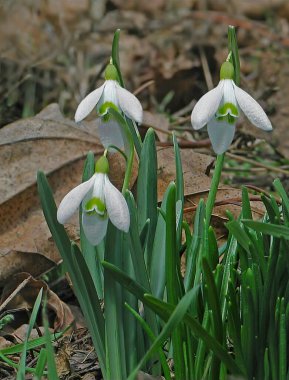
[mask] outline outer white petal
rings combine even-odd
[[[83,212],[82,217],[82,224],[85,235],[89,242],[93,245],[98,245],[103,239],[105,235],[107,230],[108,218],[102,218],[95,214],[91,215],[86,214],[88,213]]]
[[[57,219],[59,223],[64,224],[74,213],[77,209],[87,193],[93,188],[94,183],[95,179],[95,174],[87,181],[81,184],[69,192],[63,199],[60,204],[58,208],[57,215]]]
[[[126,116],[127,116],[131,119],[139,123],[143,122],[142,121],[143,115],[143,111],[142,106],[138,99],[131,93],[127,90],[123,88],[118,84],[116,84],[116,88],[119,106]]]
[[[114,120],[112,120],[112,119],[107,122],[103,121],[100,117],[97,122],[98,132],[98,136],[103,146],[106,148],[110,145],[114,145],[120,149],[123,150],[125,145],[123,136],[121,128],[118,123]],[[109,151],[112,152],[117,152],[115,151]]]
[[[208,123],[207,129],[212,145],[213,148],[216,154],[221,154],[225,152],[229,147],[233,140],[235,132],[235,125],[230,124],[225,121],[217,121],[215,118]]]
[[[191,122],[194,129],[197,130],[205,126],[214,116],[219,106],[222,99],[223,95],[224,80],[221,80],[218,85],[218,86],[213,89],[201,97],[195,106],[192,112],[191,117]]]
[[[125,199],[122,194],[117,188],[112,185],[107,176],[106,175],[105,182],[105,201],[108,215],[112,223],[119,229],[123,231],[128,232],[130,223],[130,219],[129,210]]]
[[[266,114],[258,102],[253,99],[250,95],[240,88],[234,84],[234,88],[237,101],[238,105],[246,116],[251,122],[253,124],[259,128],[268,131],[272,130],[272,126],[270,121]]]
[[[102,86],[93,91],[84,98],[78,106],[78,107],[75,114],[75,121],[78,122],[84,119],[93,109],[97,104],[99,101],[101,97],[106,84],[106,81]]]

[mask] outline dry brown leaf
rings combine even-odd
[[[161,142],[165,142],[168,140],[169,128],[169,122],[168,118],[161,114],[157,114],[146,111],[144,111],[143,118],[143,122],[142,124],[148,127],[152,127],[155,131],[156,134]]]
[[[211,167],[214,161],[213,157],[198,153],[191,149],[181,150],[181,155],[184,179],[185,207],[193,209],[187,213],[185,211],[185,216],[191,220],[193,216],[195,207],[197,206],[201,198],[206,199],[211,185],[211,179],[208,175]],[[216,205],[213,211],[213,226],[217,228],[219,237],[224,232],[223,225],[227,219],[225,210],[229,210],[235,217],[239,216],[241,209],[241,190],[220,184],[216,198]],[[159,173],[158,186],[158,199],[161,200],[167,186],[171,181],[175,180],[175,165],[173,148],[167,147],[158,149],[158,169]],[[254,218],[260,218],[264,213],[264,207],[261,202],[254,200],[251,204]]]
[[[60,258],[42,213],[36,186],[36,174],[39,169],[43,170],[48,176],[57,205],[65,194],[79,183],[82,175],[83,163],[88,151],[92,151],[98,156],[103,153],[103,148],[97,137],[96,121],[84,122],[80,126],[62,116],[56,104],[49,106],[33,118],[20,120],[5,127],[0,130],[0,153],[1,167],[0,190],[0,285],[15,272],[28,271],[34,276],[38,276],[57,262]],[[124,160],[118,154],[110,156],[111,170],[111,177],[115,185],[119,186],[123,178],[124,168]],[[72,238],[77,238],[77,216],[70,222],[74,227],[68,229]],[[132,181],[136,179],[136,165]]]
[[[68,305],[59,299],[56,293],[53,292],[44,281],[34,279],[29,273],[23,273],[19,273],[12,276],[5,286],[2,293],[0,304],[1,305],[22,282],[28,278],[29,280],[25,287],[20,290],[11,300],[6,306],[6,309],[11,309],[15,310],[20,309],[32,310],[36,299],[41,288],[43,288],[47,295],[47,308],[55,313],[54,328],[56,330],[62,330],[72,324],[75,319]]]

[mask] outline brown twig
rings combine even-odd
[[[145,89],[150,86],[154,84],[155,82],[154,80],[150,80],[139,87],[134,91],[134,95],[138,95],[140,93]]]
[[[20,283],[17,287],[5,300],[0,306],[0,313],[15,296],[25,287],[32,277],[30,274],[29,277],[28,277]]]
[[[216,201],[214,205],[216,208],[216,206],[220,206],[230,204],[240,205],[241,201],[242,203],[242,198],[240,197],[235,197],[231,198],[228,198],[224,200]],[[184,208],[184,213],[190,212],[196,210],[198,206],[196,205],[197,206],[193,206]],[[256,201],[261,202],[260,196],[256,196],[252,195],[254,196],[250,196],[249,200],[252,201]],[[256,213],[260,211],[255,211]]]
[[[289,171],[277,167],[273,167],[269,165],[263,164],[259,162],[253,160],[240,156],[227,152],[226,151],[226,155],[231,158],[239,161],[249,163],[255,166],[259,167],[272,171],[283,174],[289,176]]]

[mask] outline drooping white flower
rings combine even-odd
[[[87,238],[92,245],[96,245],[100,243],[106,234],[108,219],[119,229],[128,233],[130,222],[130,217],[127,204],[122,194],[110,181],[107,174],[109,169],[108,162],[104,155],[96,162],[95,169],[95,174],[87,181],[81,184],[69,192],[62,200],[58,208],[57,215],[57,219],[59,223],[63,224],[67,222],[81,205],[82,209],[82,224],[84,232]]]
[[[115,108],[116,110],[120,110],[128,117],[138,123],[142,123],[143,112],[142,107],[139,101],[132,93],[120,86],[117,80],[118,74],[115,65],[109,64],[105,71],[105,83],[101,86],[86,96],[81,102],[76,110],[75,121],[78,122],[82,120],[96,107],[101,116],[105,115],[105,110],[109,107]]]
[[[259,128],[266,131],[272,130],[272,126],[270,121],[261,106],[247,93],[236,85],[233,80],[234,70],[233,65],[229,62],[224,62],[221,68],[219,85],[201,97],[193,109],[191,116],[191,122],[194,129],[197,130],[207,125],[208,132],[214,151],[218,154],[224,153],[229,147],[233,140],[235,132],[235,125],[241,110],[254,125]]]

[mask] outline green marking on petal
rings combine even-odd
[[[236,118],[232,116],[229,114],[225,116],[218,116],[217,115],[216,120],[222,122],[220,121],[224,121],[230,124],[234,125],[236,121]]]
[[[118,112],[119,112],[119,111],[118,107],[113,103],[108,101],[106,102],[105,102],[99,107],[98,111],[101,116],[103,116],[107,115],[107,110],[110,108],[112,108]]]
[[[232,103],[226,103],[224,104],[218,108],[217,112],[217,116],[225,116],[229,115],[236,118],[240,116],[239,115],[238,109],[236,105]]]
[[[104,216],[106,212],[106,208],[104,203],[100,198],[94,197],[93,197],[85,204],[84,209],[89,215],[92,215],[96,213],[101,216]]]

